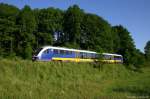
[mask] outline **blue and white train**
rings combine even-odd
[[[122,55],[116,54],[104,53],[100,54],[96,52],[92,51],[82,50],[73,49],[61,47],[45,46],[43,47],[42,47],[36,50],[32,58],[33,61],[58,61],[79,62],[89,62],[100,61],[108,63],[123,63],[123,59]],[[99,57],[102,56],[102,58]]]

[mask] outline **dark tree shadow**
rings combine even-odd
[[[129,93],[139,96],[150,96],[150,89],[148,88],[143,88],[145,89],[141,88],[140,88],[132,86],[133,87],[122,87],[114,88],[113,91],[116,92]]]

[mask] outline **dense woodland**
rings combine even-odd
[[[145,47],[145,53],[140,52],[140,50],[136,49],[133,39],[131,36],[129,31],[124,27],[122,25],[112,26],[104,19],[97,15],[85,12],[76,5],[71,6],[65,11],[51,7],[42,9],[32,9],[28,6],[24,6],[24,8],[20,9],[14,6],[6,4],[1,3],[0,6],[0,57],[12,57],[16,56],[25,59],[31,59],[33,51],[41,46],[48,45],[56,46],[60,46],[79,49],[89,50],[98,52],[102,52],[117,53],[123,55],[124,61],[127,65],[132,64],[136,66],[140,66],[145,60],[150,60],[150,40]]]

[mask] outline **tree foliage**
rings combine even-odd
[[[145,49],[144,47],[146,59],[149,61],[150,61],[150,42],[149,40],[146,44]]]
[[[85,12],[77,5],[70,6],[66,11],[61,10],[57,9],[51,7],[42,9],[32,9],[26,5],[23,9],[19,9],[11,5],[0,3],[0,55],[5,57],[11,54],[19,56],[25,59],[30,59],[32,54],[33,49],[39,48],[41,46],[48,45],[59,46],[63,46],[73,48],[88,50],[92,50],[98,52],[104,52],[117,53],[123,55],[125,64],[133,64],[135,65],[139,63],[138,59],[143,58],[144,54],[137,50],[135,46],[132,38],[129,31],[121,25],[116,26],[112,26],[105,20],[101,17],[97,15]],[[149,59],[150,50],[150,46],[149,41],[145,49],[146,58]]]
[[[114,43],[116,43],[116,45],[114,45],[114,46],[116,53],[118,53],[124,56],[124,62],[128,64],[132,63],[133,65],[134,59],[135,53],[134,53],[136,49],[132,38],[130,35],[130,34],[127,29],[126,30],[123,26],[119,25],[120,26],[115,26],[113,27],[114,37],[115,35],[117,39],[118,37],[118,40],[114,38]]]
[[[18,29],[16,23],[16,18],[19,12],[19,9],[11,5],[9,5],[1,3],[0,6],[0,50],[1,56],[8,56],[13,53],[14,53],[14,49],[15,47],[11,45],[14,45],[15,43],[15,33],[17,30]]]
[[[64,35],[65,33],[64,38],[65,41],[63,42],[67,43],[67,46],[70,42],[71,45],[75,45],[73,46],[79,48],[80,44],[79,46],[80,42],[81,34],[81,26],[83,18],[83,14],[84,14],[83,10],[82,10],[76,5],[73,6],[68,8],[69,9],[65,12],[64,17],[64,24],[63,22],[64,30]]]
[[[19,51],[19,55],[20,55],[24,58],[28,58],[27,54],[28,55],[30,56],[32,55],[32,50],[30,51],[25,51],[28,49],[32,49],[32,44],[33,46],[35,42],[35,36],[32,34],[35,32],[36,26],[36,22],[34,14],[30,7],[26,5],[20,12],[18,16],[17,17],[17,24],[19,28],[17,34],[15,35],[18,35],[16,43],[18,44],[17,47],[19,47],[17,51],[18,53]],[[30,46],[31,48],[29,48]],[[31,55],[29,55],[30,53]]]

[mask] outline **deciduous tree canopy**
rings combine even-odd
[[[145,51],[146,59],[150,61],[150,42],[149,40],[146,44],[145,49],[144,47]]]
[[[127,64],[136,64],[139,57],[143,55],[139,50],[137,51],[132,38],[129,31],[121,25],[117,26],[112,26],[105,20],[101,17],[97,15],[89,13],[84,12],[78,5],[71,6],[65,11],[51,7],[42,9],[32,9],[28,6],[24,6],[24,9],[19,9],[11,5],[1,3],[0,6],[0,55],[4,57],[14,55],[16,55],[26,59],[31,58],[32,52],[35,49],[45,45],[62,46],[80,49],[97,51],[98,52],[106,52],[122,54],[124,57],[124,62]],[[146,57],[149,58],[150,51],[150,47],[149,41],[145,49]]]

